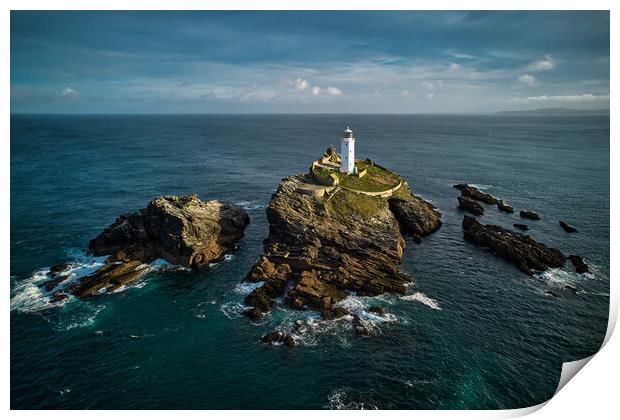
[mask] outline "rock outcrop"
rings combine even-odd
[[[500,199],[497,203],[497,207],[500,211],[511,214],[514,213],[514,208],[503,201],[501,200]]]
[[[458,199],[459,204],[459,208],[479,217],[484,214],[484,208],[480,204],[466,196],[459,196]]]
[[[524,211],[520,211],[520,217],[532,220],[540,220],[540,218],[538,214],[532,211],[526,211],[528,210]]]
[[[529,275],[533,275],[537,271],[543,271],[555,267],[563,267],[567,258],[558,250],[538,242],[526,235],[495,225],[486,225],[479,223],[474,217],[465,216],[462,223],[465,239],[475,245],[489,248],[505,259],[513,263],[522,271]]]
[[[264,243],[264,254],[248,273],[245,281],[264,283],[245,298],[245,305],[264,313],[272,310],[275,298],[283,298],[284,302],[294,308],[301,309],[310,308],[320,311],[324,318],[331,319],[348,314],[333,305],[346,297],[349,291],[354,291],[359,295],[377,295],[387,292],[405,293],[405,283],[411,282],[410,277],[399,270],[405,242],[401,234],[401,229],[420,235],[428,234],[438,228],[438,212],[429,204],[412,195],[404,185],[398,195],[403,201],[393,200],[392,207],[398,210],[398,221],[385,198],[373,197],[342,189],[337,190],[322,199],[298,193],[299,186],[308,181],[303,174],[284,179],[274,194],[266,211],[269,224],[269,234]],[[248,311],[248,315],[255,315],[256,311]]]
[[[587,265],[582,257],[577,255],[569,255],[568,259],[569,259],[575,268],[575,271],[580,274],[587,273],[590,271],[588,265]]]
[[[487,193],[482,192],[477,188],[471,185],[467,184],[455,184],[453,187],[461,191],[461,195],[464,197],[468,197],[471,199],[489,204],[497,204],[499,200],[495,197]]]
[[[527,226],[526,224],[514,223],[513,226],[523,231],[525,231],[529,230],[528,224]]]
[[[198,268],[223,257],[224,253],[233,248],[235,243],[243,237],[244,228],[249,222],[249,217],[243,209],[235,205],[215,200],[209,201],[202,201],[195,195],[187,196],[162,196],[151,201],[147,207],[135,213],[121,216],[111,225],[89,243],[89,252],[96,256],[111,255],[113,261],[125,262],[135,260],[146,262],[161,258],[172,264]]]
[[[228,203],[217,201],[203,201],[193,194],[189,196],[162,196],[151,201],[147,207],[135,213],[119,216],[117,220],[89,243],[89,252],[95,256],[110,255],[105,265],[91,274],[72,281],[66,285],[62,284],[69,276],[60,274],[68,268],[69,264],[59,264],[52,267],[49,273],[51,279],[41,285],[48,291],[56,290],[49,301],[54,302],[65,299],[71,294],[80,297],[87,297],[106,292],[112,292],[140,278],[148,269],[147,263],[160,258],[172,264],[195,268],[203,268],[211,262],[222,258],[243,236],[244,229],[249,222],[248,214],[239,207]]]
[[[395,197],[388,199],[389,207],[399,223],[403,233],[411,235],[414,241],[418,243],[421,242],[421,238],[430,234],[438,230],[442,224],[441,220],[442,214],[432,205],[423,199],[412,194],[410,197],[405,198],[399,197]]]
[[[559,221],[560,226],[568,233],[576,233],[577,231],[577,229],[567,223],[563,221]]]

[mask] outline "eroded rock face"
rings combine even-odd
[[[497,204],[499,200],[495,197],[487,193],[482,192],[477,188],[471,185],[467,184],[455,184],[453,187],[461,191],[461,195],[464,197],[467,197],[473,200],[480,201],[489,204]]]
[[[344,190],[337,191],[327,198],[319,199],[298,193],[299,188],[305,181],[303,174],[284,179],[273,196],[267,210],[269,225],[269,236],[265,239],[263,256],[251,269],[246,281],[264,281],[263,285],[250,293],[244,303],[263,312],[271,311],[275,298],[282,297],[287,304],[297,309],[311,308],[320,311],[324,318],[329,319],[343,316],[347,313],[333,306],[345,297],[349,291],[354,291],[359,295],[377,295],[387,292],[405,293],[405,283],[412,281],[409,276],[399,271],[405,242],[401,234],[400,225],[391,211],[386,199],[371,197]],[[399,208],[408,215],[408,226],[421,234],[436,229],[436,223],[425,219],[424,214],[437,218],[431,206],[425,206],[414,198],[411,203],[400,203]],[[406,191],[403,195],[406,199],[410,195]],[[424,211],[418,216],[416,210]]]
[[[495,225],[485,225],[480,223],[474,218],[470,216],[465,216],[462,223],[465,239],[477,246],[488,247],[507,260],[513,263],[522,271],[529,275],[533,275],[537,271],[544,271],[550,268],[563,267],[567,258],[558,250],[547,246],[534,240],[530,237]]]
[[[125,262],[135,260],[146,262],[161,258],[172,264],[198,268],[222,257],[225,252],[233,248],[235,243],[243,237],[244,229],[249,222],[249,217],[243,209],[232,204],[215,200],[209,201],[202,201],[195,195],[187,196],[163,196],[152,200],[146,208],[132,214],[120,216],[117,220],[89,243],[89,252],[96,256],[111,255],[113,260]]]
[[[421,241],[421,237],[426,236],[438,230],[442,226],[441,218],[442,214],[432,205],[419,197],[412,195],[407,198],[395,197],[388,199],[389,207],[399,223],[403,232],[411,235],[416,242]]]

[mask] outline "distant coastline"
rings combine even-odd
[[[495,113],[494,115],[504,115],[541,116],[556,116],[579,115],[610,115],[610,109],[581,109],[559,108],[540,108],[538,109],[514,111],[503,111]]]

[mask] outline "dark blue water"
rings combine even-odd
[[[590,356],[600,347],[606,330],[609,299],[609,117],[565,117],[326,115],[246,116],[11,116],[11,408],[416,408],[518,408],[550,399],[557,385],[562,362]],[[415,278],[405,298],[388,295],[375,298],[349,298],[346,305],[359,313],[372,304],[384,305],[395,316],[377,323],[383,334],[374,338],[356,338],[347,322],[319,322],[317,313],[292,311],[281,305],[260,324],[253,324],[240,315],[242,299],[249,290],[238,283],[261,253],[261,242],[268,230],[265,208],[281,177],[302,172],[331,144],[339,145],[341,130],[349,123],[356,133],[358,157],[369,157],[405,176],[415,192],[432,201],[443,213],[444,226],[420,245],[408,241],[402,268]],[[156,195],[188,193],[235,202],[247,208],[252,220],[238,250],[207,272],[195,273],[157,264],[142,283],[115,294],[49,308],[35,286],[47,266],[67,260],[77,261],[85,271],[97,265],[83,253],[88,241],[120,214],[140,208]],[[463,242],[454,182],[475,183],[519,209],[535,209],[543,220],[530,222],[532,237],[567,252],[583,255],[594,270],[592,276],[575,275],[571,265],[531,278],[487,251]],[[295,319],[310,319],[311,330],[300,337],[301,345],[293,349],[262,346],[258,341],[264,332],[289,326]],[[483,221],[509,227],[520,218],[488,206]],[[562,218],[580,231],[569,236],[556,223]],[[580,289],[576,294],[563,288],[567,283]],[[545,296],[545,289],[557,293],[557,298]]]

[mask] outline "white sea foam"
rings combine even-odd
[[[264,209],[265,205],[261,203],[253,201],[238,201],[234,203],[246,210],[257,210]]]
[[[328,396],[326,405],[323,407],[325,408],[333,410],[375,410],[379,408],[373,404],[353,401],[351,397],[350,398],[351,389],[347,387],[334,389]]]
[[[557,269],[551,269],[541,273],[537,274],[536,277],[546,283],[547,285],[560,288],[564,288],[566,286],[580,288],[579,285],[580,275],[576,273],[569,272],[561,269],[555,268]]]
[[[228,302],[220,305],[220,310],[227,318],[231,319],[235,319],[239,318],[243,316],[243,311],[248,307],[238,302]]]
[[[427,296],[421,292],[415,292],[414,294],[401,296],[400,299],[408,301],[417,301],[424,304],[433,309],[437,310],[441,310],[439,303],[435,300]]]
[[[234,293],[245,296],[250,293],[254,290],[264,285],[263,281],[259,282],[242,282],[236,285],[234,289],[233,290]]]

